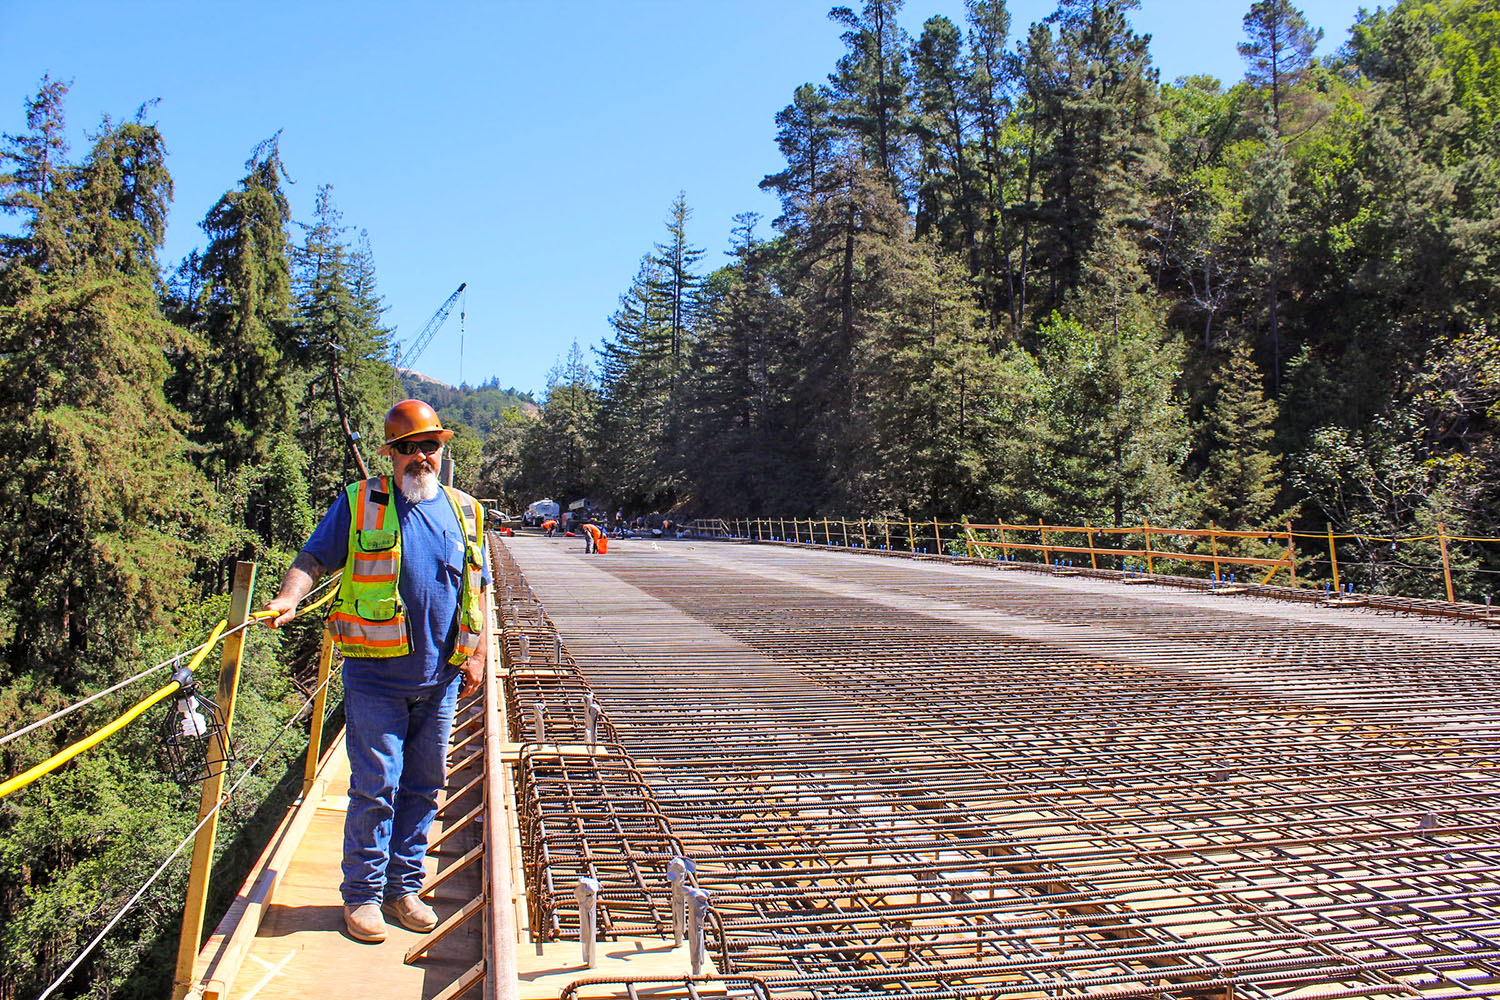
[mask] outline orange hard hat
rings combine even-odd
[[[406,399],[394,405],[386,415],[384,425],[386,440],[383,447],[387,447],[396,441],[422,434],[431,434],[444,443],[453,436],[453,432],[443,428],[436,412],[428,403],[415,399]]]

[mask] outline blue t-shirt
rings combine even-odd
[[[344,678],[346,687],[387,694],[407,694],[450,682],[459,668],[448,664],[456,636],[458,604],[465,565],[465,541],[461,524],[446,494],[413,505],[399,490],[393,490],[400,531],[401,560],[398,593],[407,615],[411,649],[406,656],[386,658],[345,657]],[[302,550],[330,570],[341,569],[346,562],[351,515],[346,491],[342,491]],[[491,579],[486,549],[483,553],[482,584],[488,588]]]

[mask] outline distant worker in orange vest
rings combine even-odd
[[[582,526],[585,537],[585,554],[597,552],[602,553],[607,550],[607,543],[604,539],[604,532],[591,521],[585,521]]]
[[[545,536],[549,538],[553,536],[559,524],[556,519],[550,518],[542,522],[541,526],[544,530]]]

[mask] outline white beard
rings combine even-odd
[[[435,472],[430,467],[413,465],[406,470],[398,485],[403,495],[413,504],[435,498],[439,492],[439,481]]]

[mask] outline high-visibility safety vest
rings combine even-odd
[[[331,615],[335,644],[346,657],[387,658],[407,655],[411,648],[407,618],[398,590],[401,562],[401,542],[398,516],[388,476],[378,476],[347,486],[347,494],[351,515],[347,557],[335,607]],[[483,624],[480,597],[481,592],[483,511],[471,496],[443,485],[465,535],[465,564],[458,606],[458,630],[449,664],[462,665],[480,646]]]

